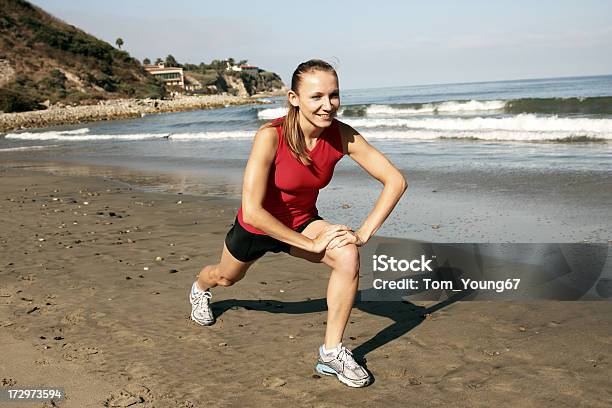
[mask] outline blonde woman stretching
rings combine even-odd
[[[245,171],[241,206],[233,226],[227,235],[219,264],[205,266],[192,286],[190,297],[192,308],[191,319],[202,325],[211,325],[215,321],[210,306],[211,288],[218,286],[230,286],[241,280],[252,263],[267,252],[285,252],[312,262],[321,262],[332,268],[327,291],[328,314],[324,342],[320,347],[316,370],[323,375],[335,375],[341,382],[352,387],[364,387],[372,381],[369,373],[355,361],[350,350],[342,345],[342,338],[358,289],[359,255],[358,248],[366,243],[388,217],[407,187],[405,179],[383,154],[370,145],[356,130],[334,118],[341,104],[337,74],[332,66],[322,60],[310,60],[299,65],[292,76],[291,89],[288,93],[289,110],[286,116],[266,124],[257,132]],[[327,185],[332,177],[335,165],[344,155],[348,155],[373,177],[382,183],[384,187],[375,205],[359,229],[354,230],[344,225],[330,224],[318,215],[316,202],[319,190]]]

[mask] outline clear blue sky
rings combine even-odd
[[[541,0],[489,1],[332,1],[270,1],[132,0],[78,1],[70,0],[34,0],[35,4],[59,18],[113,44],[118,36],[124,40],[124,48],[137,58],[153,59],[171,54],[180,62],[196,63],[229,58],[248,59],[250,63],[278,73],[287,84],[292,72],[299,62],[316,57],[328,60],[337,66],[342,87],[347,89],[422,84],[605,74],[612,74],[612,1],[603,0],[561,1]]]

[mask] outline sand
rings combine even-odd
[[[417,303],[357,302],[347,329],[344,342],[365,360],[376,381],[365,389],[350,389],[332,378],[315,376],[316,353],[325,328],[325,291],[328,269],[284,254],[267,255],[254,265],[244,280],[232,287],[214,290],[213,307],[219,321],[212,327],[200,327],[189,320],[188,290],[200,267],[217,260],[226,231],[236,215],[237,201],[174,194],[146,193],[104,178],[56,175],[17,169],[1,169],[0,198],[0,375],[3,387],[37,386],[64,387],[67,398],[60,407],[130,406],[135,407],[224,407],[228,406],[367,407],[387,406],[452,407],[608,407],[612,400],[612,302],[457,302],[445,304]],[[51,406],[38,402],[23,406]],[[0,401],[0,406],[20,406]]]

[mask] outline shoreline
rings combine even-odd
[[[401,201],[390,218],[381,228],[379,233],[390,237],[409,238],[434,242],[493,242],[547,243],[552,242],[575,243],[580,242],[611,243],[610,224],[607,220],[608,209],[604,203],[610,200],[608,173],[579,172],[555,173],[503,171],[493,174],[476,170],[455,172],[451,174],[444,172],[403,169],[410,183],[406,199]],[[98,160],[31,158],[18,159],[20,152],[2,155],[5,160],[2,167],[46,172],[58,176],[92,176],[122,182],[142,192],[165,192],[212,199],[222,199],[240,203],[243,167],[229,167],[217,166],[206,161],[181,165],[152,160],[145,165],[135,162],[112,163],[103,157]],[[348,168],[341,170],[327,187],[321,191],[317,207],[321,215],[330,221],[356,226],[364,220],[373,205],[373,196],[379,189],[378,183]],[[531,182],[525,183],[523,178],[529,178]]]
[[[168,100],[146,99],[120,99],[100,101],[97,105],[69,106],[53,106],[45,110],[10,113],[0,113],[0,134],[19,130],[102,121],[135,118],[150,114],[177,112],[195,110],[220,108],[232,105],[263,104],[267,103],[260,100],[261,95],[254,97],[241,97],[225,95],[204,95],[200,96],[189,96]]]

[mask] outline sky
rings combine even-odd
[[[337,67],[342,89],[355,89],[430,84],[612,74],[612,1],[604,0],[559,1],[541,0],[490,1],[468,0],[407,1],[313,0],[306,2],[286,1],[123,0],[85,1],[63,0],[33,0],[34,4],[57,17],[114,45],[118,36],[124,40],[123,48],[140,60],[148,56],[151,60],[171,54],[181,63],[196,63],[232,57],[277,73],[287,85],[297,64],[312,58],[323,58]]]

